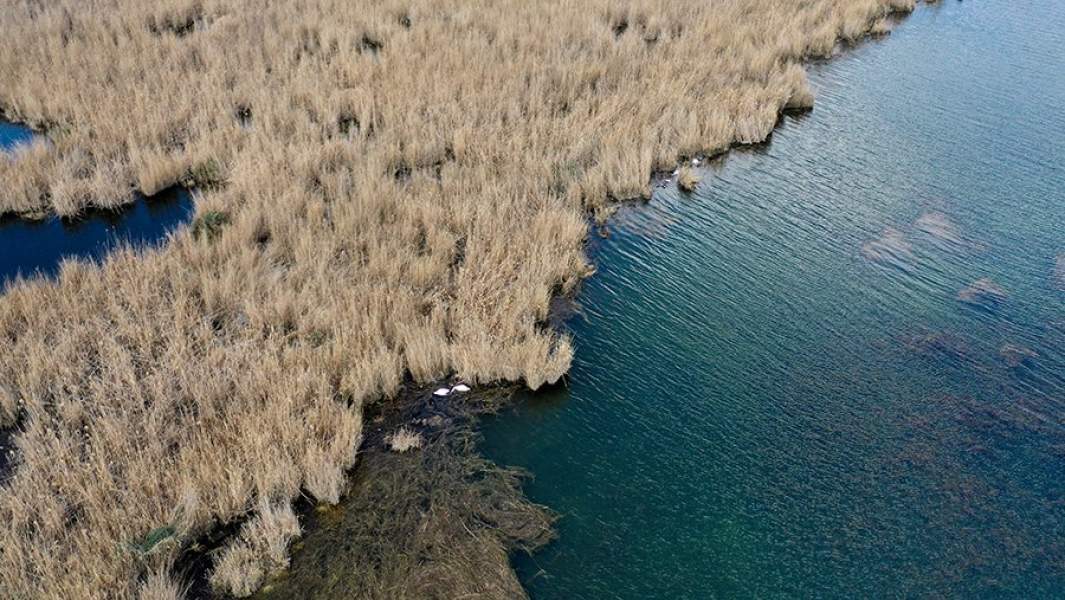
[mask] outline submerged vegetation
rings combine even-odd
[[[551,298],[570,291],[591,271],[583,251],[588,212],[605,219],[614,200],[648,195],[650,173],[673,168],[677,157],[719,153],[733,144],[763,141],[784,111],[812,102],[801,60],[831,54],[838,39],[858,39],[892,11],[912,8],[913,0],[724,0],[719,2],[504,0],[260,3],[201,0],[62,0],[45,4],[19,0],[0,13],[0,111],[47,132],[49,141],[17,148],[17,160],[0,160],[0,213],[54,212],[61,215],[129,202],[131,186],[148,194],[183,181],[201,186],[195,227],[175,234],[167,248],[147,252],[117,251],[102,265],[67,263],[55,282],[21,281],[0,298],[0,426],[17,426],[16,453],[0,491],[0,596],[16,598],[177,597],[183,588],[172,568],[190,541],[218,524],[244,520],[239,533],[216,559],[211,580],[217,589],[243,595],[287,561],[287,545],[300,532],[290,504],[301,493],[331,504],[342,495],[362,437],[364,407],[396,396],[406,378],[425,383],[454,373],[471,382],[522,381],[532,389],[559,379],[569,367],[572,345],[547,325]],[[484,550],[505,570],[504,544]],[[389,461],[413,460],[414,451],[385,455]],[[513,586],[483,592],[506,598]]]
[[[553,539],[553,515],[545,508],[531,503],[520,493],[524,473],[494,465],[476,454],[477,435],[473,431],[480,412],[499,404],[490,397],[508,392],[501,389],[471,402],[449,401],[426,407],[423,400],[406,404],[416,412],[407,411],[400,442],[417,439],[417,453],[409,446],[397,446],[397,434],[388,434],[391,418],[367,434],[370,443],[366,444],[347,497],[339,507],[316,511],[309,517],[310,531],[293,554],[291,569],[266,581],[259,596],[262,600],[356,598],[405,599],[440,598],[520,598],[525,594],[507,559],[508,552],[532,552]]]

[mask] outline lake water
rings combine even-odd
[[[1065,110],[1065,3],[1022,1],[946,3],[920,8],[883,41],[867,42],[810,71],[819,98],[813,114],[786,120],[768,145],[736,152],[706,169],[694,195],[660,188],[649,205],[624,210],[592,252],[599,270],[578,297],[584,311],[568,323],[578,349],[567,388],[533,395],[485,423],[484,452],[498,462],[531,470],[528,495],[560,512],[559,540],[537,555],[515,558],[522,581],[535,599],[769,597],[1060,597],[1065,591]]]

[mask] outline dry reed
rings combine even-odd
[[[387,439],[388,446],[394,451],[401,453],[421,448],[423,444],[422,436],[417,432],[404,427],[391,434]]]
[[[569,291],[590,271],[583,250],[587,214],[608,215],[612,200],[648,195],[651,172],[672,168],[678,155],[711,154],[766,138],[783,110],[812,100],[800,63],[806,57],[831,53],[838,39],[857,39],[889,11],[912,8],[912,0],[586,0],[426,0],[255,2],[248,0],[13,0],[0,14],[0,111],[46,131],[48,140],[0,157],[0,212],[75,214],[88,206],[113,207],[129,202],[132,187],[148,194],[181,181],[199,186],[196,226],[176,233],[165,248],[145,253],[118,250],[101,266],[68,262],[55,282],[20,282],[0,298],[0,425],[19,425],[13,469],[0,492],[0,596],[17,599],[167,597],[181,595],[167,571],[190,539],[215,525],[250,515],[252,524],[271,519],[303,490],[326,503],[338,500],[360,441],[364,406],[395,394],[406,375],[425,382],[454,372],[470,382],[523,381],[532,388],[558,380],[571,363],[571,342],[546,326],[551,296]],[[294,528],[288,523],[240,535],[215,569],[218,586],[244,592],[280,563]]]
[[[686,165],[681,168],[677,176],[677,184],[680,189],[685,192],[693,192],[700,180],[700,177],[696,171],[696,170],[689,166]]]

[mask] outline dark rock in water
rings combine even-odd
[[[1052,454],[1054,447],[1062,442],[1062,432],[1054,413],[1048,411],[1044,401],[1021,396],[988,400],[966,398],[958,403],[954,418],[986,443],[993,446],[996,440],[1018,440],[1018,436],[1040,434],[1038,438],[1026,438],[1032,449],[1038,448]]]
[[[909,335],[901,337],[901,342],[911,351],[924,355],[932,355],[947,356],[959,359],[967,359],[971,354],[971,348],[968,342],[961,336],[948,332],[937,331]]]
[[[565,328],[566,322],[580,313],[580,307],[572,296],[565,295],[553,296],[549,304],[548,321],[552,328],[559,329]]]
[[[1028,363],[1039,357],[1038,353],[1031,349],[1026,347],[1009,343],[1005,343],[999,350],[999,354],[1010,368],[1016,368]]]
[[[1065,460],[1065,443],[1053,444],[1049,449],[1049,454],[1053,457],[1060,459]]]
[[[989,278],[981,278],[960,291],[956,298],[961,302],[972,305],[992,309],[996,308],[1007,299],[1007,293],[1002,287],[995,283]]]

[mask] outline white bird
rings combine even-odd
[[[435,396],[447,396],[450,394],[451,390],[448,388],[439,388],[433,392],[434,397]]]
[[[464,384],[458,384],[451,388],[451,392],[466,392],[470,391],[470,387]]]

